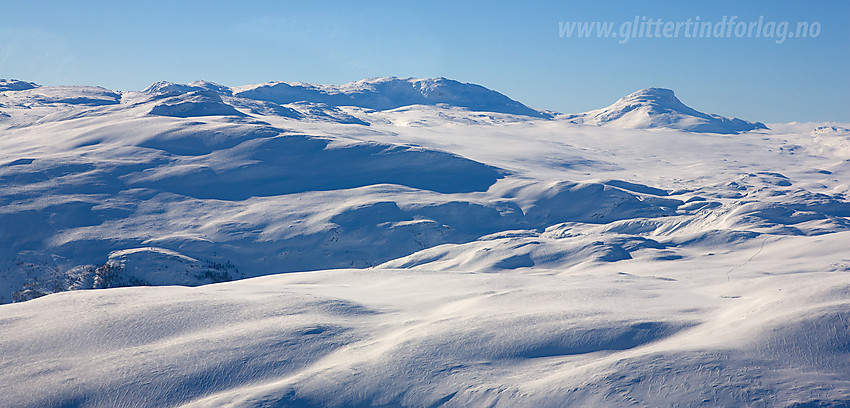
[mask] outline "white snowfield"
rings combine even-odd
[[[0,407],[564,407],[850,407],[850,125],[839,123],[762,124],[697,112],[681,103],[671,91],[652,88],[637,92],[602,110],[572,116],[535,110],[490,89],[445,79],[382,78],[335,86],[280,82],[233,88],[202,81],[187,84],[157,83],[142,92],[123,92],[94,87],[43,87],[24,81],[0,81]]]

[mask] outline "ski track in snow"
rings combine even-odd
[[[449,80],[382,78],[335,86],[280,82],[233,88],[202,81],[187,84],[157,83],[142,92],[118,92],[95,87],[42,87],[23,81],[0,81],[0,373],[0,407],[79,407],[648,406],[850,407],[850,176],[850,125],[831,123],[758,124],[701,113],[682,104],[669,90],[649,89],[627,96],[610,107],[574,116],[537,111],[486,88]]]

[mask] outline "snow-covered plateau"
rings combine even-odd
[[[159,82],[138,93],[0,79],[0,407],[668,407],[850,407],[850,123],[758,123],[700,112],[683,104],[669,89],[649,88],[630,94],[606,108],[574,115],[537,110],[484,87],[445,79],[392,78],[369,79],[339,86],[278,82],[233,88],[205,81],[182,84]]]

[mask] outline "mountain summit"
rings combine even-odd
[[[766,129],[765,125],[759,122],[750,122],[735,118],[733,119],[714,114],[709,114],[698,111],[684,104],[677,98],[672,90],[661,88],[646,88],[633,93],[620,99],[608,107],[583,113],[565,116],[565,118],[575,123],[637,129],[652,128],[668,128],[700,133],[712,133],[731,134],[758,129]]]
[[[14,79],[8,79],[10,80],[0,78],[0,92],[7,91],[15,91],[31,89],[38,87],[38,85],[32,82],[22,81]]]

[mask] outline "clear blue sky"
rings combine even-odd
[[[328,1],[117,1],[0,1],[0,77],[23,79],[49,85],[98,85],[117,90],[138,90],[157,80],[181,82],[203,79],[233,86],[279,80],[337,84],[375,76],[444,77],[481,84],[537,108],[573,113],[602,107],[635,90],[651,86],[671,88],[687,104],[699,110],[766,122],[813,121],[850,121],[850,1],[796,2],[768,1],[662,2],[474,1],[382,2]],[[780,44],[765,38],[641,38],[634,38],[623,44],[613,38],[560,38],[559,22],[584,21],[612,21],[618,25],[639,16],[676,22],[699,16],[703,21],[720,21],[723,16],[734,16],[740,21],[789,21],[793,32],[797,21],[818,22],[822,30],[816,38],[790,38]]]

